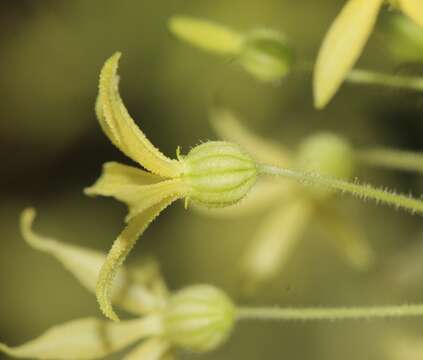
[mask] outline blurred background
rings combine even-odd
[[[382,145],[417,151],[423,150],[423,95],[411,92],[346,84],[327,108],[318,112],[312,107],[311,80],[308,74],[291,74],[276,85],[261,84],[237,66],[178,41],[169,34],[166,25],[170,15],[181,14],[211,19],[241,30],[264,26],[282,31],[290,38],[300,59],[314,59],[326,30],[344,2],[335,0],[307,1],[274,0],[252,1],[196,1],[78,0],[70,1],[0,0],[0,161],[2,165],[0,180],[0,341],[16,345],[35,337],[49,327],[75,318],[100,315],[95,298],[81,287],[55,260],[28,247],[19,233],[18,218],[23,208],[30,205],[38,208],[36,231],[65,241],[107,251],[123,226],[124,206],[112,199],[84,197],[82,189],[98,177],[103,162],[113,160],[131,164],[109,141],[100,130],[94,114],[98,74],[104,60],[117,50],[124,52],[120,67],[122,96],[130,112],[153,143],[169,156],[174,156],[176,147],[181,146],[184,153],[202,140],[217,139],[208,122],[208,111],[216,95],[225,106],[243,115],[245,125],[255,132],[293,148],[306,136],[320,130],[329,130],[341,134],[358,147]],[[423,270],[417,266],[423,262],[423,231],[421,219],[392,209],[345,198],[337,198],[345,212],[368,236],[377,256],[375,265],[366,273],[354,271],[344,264],[311,224],[281,275],[243,303],[259,305],[303,306],[372,305],[423,301]],[[129,263],[146,253],[157,256],[171,290],[197,283],[211,283],[223,288],[238,299],[238,275],[236,271],[240,254],[260,221],[260,216],[231,220],[210,218],[184,208],[180,202],[165,211],[150,227],[132,252]],[[358,359],[387,359],[385,346],[393,331],[422,335],[423,324],[421,320],[324,323],[247,323],[239,325],[228,343],[217,351],[207,355],[182,354],[180,358],[229,359]],[[360,62],[360,67],[395,73],[423,75],[423,48],[406,49],[409,44],[390,27],[390,17],[395,14],[385,10]],[[363,168],[357,173],[361,180],[420,195],[423,183],[420,176]]]

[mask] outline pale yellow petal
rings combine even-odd
[[[96,106],[96,111],[101,127],[112,142],[116,146],[126,155],[143,166],[150,171],[159,175],[167,177],[176,177],[181,173],[180,164],[177,160],[172,160],[165,156],[156,148],[151,143],[137,126],[125,107],[119,94],[118,85],[118,78],[117,71],[120,53],[116,53],[104,63],[100,76],[99,91],[99,95]]]
[[[328,238],[335,246],[341,256],[352,266],[359,270],[366,271],[373,264],[374,258],[374,254],[368,239],[358,226],[350,222],[347,217],[342,217],[336,209],[319,209],[318,219],[322,225],[322,228],[325,232]]]
[[[314,72],[314,96],[315,106],[320,109],[325,107],[338,90],[347,75],[358,59],[373,29],[381,6],[384,0],[349,0],[335,20],[326,35],[318,55]]]
[[[101,309],[106,316],[113,320],[119,320],[112,307],[111,300],[111,290],[117,271],[135,244],[137,240],[147,227],[159,214],[163,210],[179,197],[177,196],[171,196],[153,205],[130,220],[127,226],[115,241],[107,256],[107,258],[101,269],[98,280],[96,290],[97,298]]]
[[[33,232],[32,225],[36,214],[34,209],[25,209],[21,216],[21,231],[26,242],[35,249],[49,254],[56,258],[83,286],[91,292],[95,294],[96,284],[100,270],[106,259],[106,254],[95,250],[74,245],[63,243],[51,238]],[[137,314],[144,314],[161,307],[163,303],[163,296],[150,287],[148,281],[142,282],[139,275],[135,282],[132,272],[121,267],[116,275],[111,294],[113,303],[117,304],[127,311]],[[138,267],[138,274],[147,271],[141,267]]]
[[[85,193],[92,196],[96,195],[111,196],[127,204],[129,209],[129,213],[126,219],[128,221],[133,217],[145,209],[157,203],[164,198],[175,195],[182,197],[187,193],[188,189],[185,183],[181,179],[167,180],[160,181],[160,177],[151,174],[139,169],[117,163],[106,163],[103,168],[103,173],[94,185],[85,189]]]
[[[223,108],[215,108],[210,113],[210,122],[214,130],[220,138],[236,143],[245,149],[259,162],[268,163],[279,166],[288,166],[291,158],[291,153],[280,144],[264,138],[257,135],[245,127],[235,114],[228,110]]]
[[[384,359],[391,360],[423,360],[423,337],[414,333],[408,333],[403,330],[399,329],[390,330],[389,334],[385,334],[383,338],[383,345]]]
[[[242,36],[236,32],[224,26],[207,20],[191,18],[184,16],[173,16],[169,21],[168,25],[171,32],[180,39],[205,50],[221,54],[227,54],[232,55],[240,52],[242,44]]]
[[[401,10],[417,24],[422,27],[423,27],[423,1],[421,0],[399,0],[400,8]]]
[[[20,346],[16,347],[10,347],[0,343],[0,351],[17,358],[66,360],[77,359],[95,359],[100,358],[123,349],[138,340],[147,337],[156,335],[162,333],[161,322],[158,316],[151,316],[146,318],[116,323],[101,320],[93,318],[88,318],[72,321],[52,328],[39,337]]]
[[[159,183],[138,188],[140,189],[131,196],[125,199],[122,196],[121,200],[126,202],[129,207],[129,213],[126,218],[126,221],[130,221],[134,217],[149,207],[165,198],[171,197],[178,198],[182,198],[187,195],[189,189],[182,179],[176,179],[172,180],[163,181]]]
[[[131,352],[122,359],[125,360],[161,360],[165,355],[168,351],[171,345],[166,341],[160,338],[153,338],[139,345]]]
[[[310,216],[311,208],[307,203],[296,200],[288,203],[271,213],[262,223],[242,259],[241,268],[245,276],[246,290],[249,291],[254,290],[259,283],[267,280],[275,276],[286,263],[291,255],[294,248],[304,231]]]
[[[155,184],[163,179],[161,177],[147,172],[138,168],[114,162],[108,162],[103,165],[103,170],[101,175],[94,185],[85,189],[84,190],[85,194],[90,195],[117,196],[115,194],[124,193],[129,193],[129,194],[140,186]]]
[[[198,213],[208,216],[221,219],[231,219],[255,215],[275,205],[280,201],[286,201],[293,194],[292,189],[294,184],[281,178],[276,179],[272,178],[263,178],[252,188],[246,197],[236,204],[222,208],[215,209],[211,208],[211,209],[193,204],[192,207]]]

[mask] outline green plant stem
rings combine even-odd
[[[358,159],[362,162],[373,166],[377,166],[385,168],[402,170],[412,172],[418,172],[423,173],[423,153],[419,153],[406,151],[402,151],[385,148],[377,148],[371,149],[363,150],[357,153]]]
[[[369,319],[392,318],[397,318],[423,316],[423,305],[399,305],[396,306],[353,307],[325,308],[287,308],[271,307],[267,308],[245,307],[239,307],[237,313],[238,320],[285,320],[290,321],[297,320],[301,321],[314,320],[352,320]]]
[[[354,69],[346,76],[346,81],[352,83],[370,85],[379,85],[387,87],[396,88],[406,89],[418,91],[423,91],[423,78],[419,77],[410,76],[394,75],[371,71],[358,69]]]
[[[395,74],[389,74],[360,69],[353,69],[346,75],[345,81],[355,84],[372,85],[401,89],[406,89],[416,91],[423,91],[423,77],[411,76],[406,76]],[[296,66],[299,71],[313,72],[314,66],[312,62],[307,61],[300,63]]]
[[[375,188],[367,184],[351,183],[347,181],[337,179],[324,176],[314,173],[308,173],[264,164],[258,166],[260,173],[271,175],[280,176],[292,179],[307,186],[313,186],[335,190],[344,193],[348,193],[363,200],[371,199],[376,201],[378,203],[383,203],[407,210],[413,214],[423,215],[423,201],[414,198],[409,196],[398,194],[389,190]]]

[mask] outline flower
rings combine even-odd
[[[173,16],[169,21],[168,28],[179,39],[204,50],[222,56],[231,57],[235,59],[243,69],[260,81],[273,83],[280,80],[291,71],[295,61],[294,52],[287,38],[281,33],[277,31],[269,29],[258,28],[245,32],[239,32],[217,23],[208,20],[192,18],[185,16]]]
[[[122,359],[128,360],[137,359],[170,360],[175,358],[171,350],[177,347],[191,351],[204,352],[214,349],[223,343],[229,335],[235,322],[235,308],[232,302],[221,290],[209,285],[197,285],[188,287],[170,295],[157,264],[152,258],[134,268],[120,268],[118,272],[112,293],[113,302],[138,318],[117,322],[91,318],[78,319],[52,328],[39,337],[20,346],[12,347],[0,343],[0,351],[17,358],[43,359],[93,359],[102,358],[144,340]],[[31,229],[35,214],[34,209],[27,209],[22,213],[21,224],[23,236],[29,245],[56,258],[89,292],[94,292],[97,277],[106,255],[97,251],[63,243],[35,233]]]
[[[248,196],[236,205],[218,211],[198,209],[202,213],[223,218],[232,218],[267,212],[241,258],[239,266],[244,279],[245,291],[251,292],[260,284],[275,277],[288,260],[311,220],[315,220],[334,245],[344,259],[354,267],[363,270],[368,268],[372,261],[373,254],[366,238],[359,228],[350,222],[347,215],[343,215],[330,190],[304,187],[289,180],[277,179],[263,179],[255,187]],[[336,178],[348,179],[352,177],[355,167],[355,159],[353,151],[349,143],[341,137],[330,133],[318,133],[306,138],[295,152],[269,140],[260,137],[247,130],[232,112],[222,109],[212,111],[211,123],[219,137],[236,143],[248,149],[257,162],[269,163],[286,168],[299,168],[304,171],[315,172]]]
[[[98,98],[96,104],[96,112],[101,128],[114,145],[126,155],[149,171],[113,162],[105,163],[101,176],[94,185],[84,190],[87,195],[95,195],[112,196],[128,205],[129,212],[126,218],[127,226],[115,241],[100,272],[96,292],[100,307],[104,314],[111,319],[119,320],[112,307],[110,294],[112,283],[118,268],[123,262],[139,237],[160,212],[177,199],[184,198],[187,205],[189,200],[207,207],[223,207],[236,203],[245,196],[254,184],[257,177],[256,163],[239,146],[227,142],[215,141],[206,142],[195,147],[184,157],[177,150],[177,159],[168,158],[152,145],[130,116],[119,95],[117,70],[120,53],[116,53],[106,61],[101,71]]]
[[[325,37],[321,47],[316,61],[314,73],[314,99],[316,108],[324,108],[338,90],[349,71],[351,70],[358,59],[375,25],[380,10],[385,0],[349,0],[344,7],[331,26]],[[398,9],[420,26],[423,26],[423,2],[420,0],[389,0],[388,2],[394,7]]]

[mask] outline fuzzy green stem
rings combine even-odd
[[[364,163],[374,166],[377,166],[390,169],[395,169],[407,171],[412,172],[418,172],[423,173],[423,153],[419,153],[407,151],[402,151],[385,148],[377,148],[365,150],[358,152],[358,159]]]
[[[287,308],[271,307],[267,308],[245,307],[239,307],[237,313],[238,320],[277,320],[296,321],[329,320],[333,321],[338,320],[382,319],[383,318],[398,318],[423,316],[423,305],[416,305],[379,306],[369,307],[359,307],[319,308]]]
[[[260,172],[264,174],[279,176],[292,179],[307,186],[313,186],[336,190],[343,193],[348,193],[363,200],[371,199],[376,201],[378,203],[382,203],[407,210],[413,214],[423,215],[423,201],[414,198],[409,196],[398,194],[389,190],[375,188],[367,184],[351,183],[347,181],[337,179],[324,176],[314,173],[309,173],[268,165],[259,165],[258,167]]]

